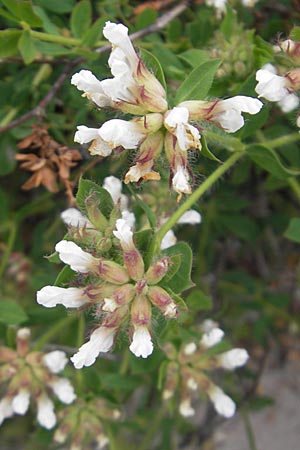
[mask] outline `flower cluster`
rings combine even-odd
[[[239,96],[224,100],[184,102],[169,110],[165,90],[158,80],[151,74],[135,51],[128,35],[128,30],[124,25],[107,22],[103,31],[104,35],[113,45],[112,51],[108,61],[113,77],[100,81],[88,70],[83,70],[73,75],[71,82],[90,100],[99,108],[112,108],[119,111],[136,115],[132,120],[113,119],[106,122],[99,128],[89,128],[83,125],[79,126],[75,135],[75,141],[84,144],[92,141],[89,151],[94,155],[109,156],[114,149],[138,149],[134,165],[125,174],[125,183],[160,179],[160,174],[154,170],[154,166],[161,154],[163,147],[170,166],[172,188],[179,194],[178,199],[184,194],[191,194],[191,171],[188,161],[188,149],[201,149],[200,134],[199,129],[188,121],[207,121],[231,133],[236,131],[244,125],[244,119],[241,113],[257,114],[263,105],[258,99],[243,96]]]
[[[131,339],[130,349],[136,356],[147,357],[152,353],[153,349],[151,334],[151,314],[152,306],[157,307],[166,318],[174,318],[177,313],[177,307],[171,295],[158,284],[168,272],[171,263],[169,257],[164,256],[153,261],[147,271],[141,254],[134,243],[132,230],[126,221],[121,218],[116,220],[113,234],[117,240],[117,244],[123,255],[123,263],[120,264],[110,259],[105,259],[99,254],[92,254],[83,250],[75,242],[63,240],[55,246],[61,260],[69,265],[71,269],[81,275],[74,287],[44,286],[37,294],[37,302],[49,308],[61,304],[68,308],[74,308],[95,306],[97,316],[102,316],[101,325],[92,332],[89,341],[83,345],[75,355],[71,358],[76,368],[93,365],[100,352],[107,352],[112,348],[117,331],[129,318]]]
[[[195,413],[192,403],[193,394],[197,391],[201,392],[205,392],[214,405],[216,411],[221,415],[227,418],[231,417],[235,412],[235,404],[232,399],[228,396],[209,378],[208,373],[214,369],[221,368],[227,370],[232,370],[245,364],[248,359],[248,353],[245,349],[235,348],[221,353],[217,345],[223,340],[224,333],[214,321],[206,320],[202,325],[202,335],[200,341],[197,343],[193,341],[183,345],[178,351],[171,343],[165,345],[164,350],[169,360],[165,372],[165,378],[163,394],[163,399],[167,401],[174,397],[175,392],[178,388],[180,398],[179,411],[182,416],[186,417],[193,416]]]
[[[34,400],[37,405],[37,420],[41,426],[47,429],[53,428],[56,423],[56,416],[54,410],[54,404],[48,395],[53,392],[61,402],[70,405],[76,398],[73,387],[67,378],[57,376],[57,374],[63,370],[68,361],[65,353],[58,350],[49,353],[45,353],[34,351],[30,352],[29,344],[30,334],[30,329],[24,328],[17,331],[17,346],[16,351],[6,347],[0,347],[0,382],[6,384],[6,392],[0,403],[0,425],[5,418],[13,416],[14,414],[23,415],[27,412],[30,404],[30,400]]]
[[[77,401],[67,408],[60,411],[58,415],[59,423],[54,435],[54,441],[58,444],[63,444],[65,449],[68,442],[68,450],[78,450],[82,448],[86,450],[89,448],[95,448],[93,444],[97,444],[97,448],[101,449],[107,445],[109,440],[105,432],[105,423],[108,421],[115,421],[120,419],[121,415],[120,411],[112,406],[104,398],[96,398],[89,401],[85,401],[81,399]]]

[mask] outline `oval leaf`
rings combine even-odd
[[[92,14],[91,5],[88,0],[83,0],[76,4],[72,12],[70,23],[73,36],[78,37],[76,38],[81,38],[90,27],[91,26]]]
[[[162,252],[163,255],[167,255],[171,257],[178,255],[181,257],[180,264],[176,272],[173,277],[168,280],[167,287],[171,289],[175,293],[180,293],[185,290],[193,286],[193,283],[191,279],[192,259],[192,252],[190,247],[184,242],[179,242],[173,246],[166,249]]]
[[[16,303],[12,301],[1,300],[0,305],[0,322],[7,325],[17,325],[22,323],[29,319],[28,318],[28,317],[22,308]]]

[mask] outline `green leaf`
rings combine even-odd
[[[47,0],[36,0],[36,4],[57,14],[67,13],[68,12],[72,11],[73,8],[76,1],[76,0]],[[5,1],[9,1],[11,0],[7,0]]]
[[[55,56],[59,56],[63,55],[70,54],[70,52],[69,48],[64,47],[58,44],[46,42],[39,41],[35,41],[35,44],[36,50],[46,55]]]
[[[176,95],[175,99],[175,103],[177,104],[186,100],[203,100],[207,95],[211,87],[216,71],[221,63],[221,59],[212,59],[203,63],[202,63],[190,73],[190,74],[184,81],[178,89]]]
[[[0,16],[4,17],[9,20],[15,22],[19,22],[17,18],[16,17],[5,10],[1,8],[0,9]],[[10,30],[5,30],[8,31]]]
[[[23,31],[22,35],[19,40],[18,45],[19,50],[24,60],[25,64],[29,64],[34,60],[36,53],[36,48],[33,40],[31,36],[29,31],[25,30],[27,31]]]
[[[175,293],[180,293],[185,290],[193,286],[193,283],[191,279],[192,259],[192,253],[191,249],[187,244],[183,242],[179,242],[173,246],[166,249],[162,252],[163,255],[167,255],[171,257],[177,255],[181,257],[180,265],[177,271],[169,281],[167,286]]]
[[[33,27],[42,27],[43,24],[39,16],[34,12],[32,4],[30,1],[22,1],[18,2],[18,17],[23,21],[24,21]]]
[[[211,310],[213,305],[211,297],[210,297],[203,293],[204,292],[199,289],[197,289],[187,296],[186,301],[188,308],[192,310],[192,311]]]
[[[139,30],[147,27],[154,23],[157,18],[158,14],[156,10],[152,8],[146,7],[136,18],[136,26],[137,30]]]
[[[14,141],[12,140],[8,134],[5,136],[3,135],[0,140],[1,144],[0,159],[0,175],[6,175],[10,173],[14,170],[16,166]]]
[[[96,42],[100,40],[102,36],[102,31],[105,21],[105,19],[101,18],[99,18],[85,33],[82,37],[82,45],[89,47],[91,47],[95,46]]]
[[[11,56],[14,56],[18,51],[18,42],[22,33],[22,31],[15,29],[9,29],[5,30],[1,30],[0,33],[0,57],[3,58]]]
[[[15,16],[18,17],[19,7],[19,2],[16,0],[1,0],[2,4],[4,4],[9,11]]]
[[[179,55],[180,60],[181,59],[194,68],[195,68],[207,61],[211,59],[207,51],[198,49],[190,49]]]
[[[286,179],[291,176],[295,176],[300,174],[300,170],[296,170],[285,167],[282,163],[278,155],[274,150],[262,145],[257,145],[255,144],[253,145],[246,146],[246,150],[250,158],[258,165],[274,176],[280,179]]]
[[[8,325],[17,325],[22,323],[26,321],[28,318],[21,306],[14,302],[9,300],[1,300],[0,305],[0,322],[5,324]]]
[[[294,26],[291,31],[289,35],[290,39],[296,41],[300,41],[300,27],[298,26]]]
[[[76,198],[78,205],[82,212],[87,215],[87,209],[85,203],[86,198],[92,194],[94,194],[97,200],[99,200],[99,209],[108,220],[114,207],[113,201],[108,191],[92,181],[81,178],[79,184],[77,193]]]
[[[215,156],[209,149],[207,145],[207,143],[206,139],[204,135],[201,135],[201,139],[200,139],[202,147],[201,150],[201,154],[206,157],[214,161],[221,163],[222,161]]]
[[[235,11],[227,5],[227,8],[225,16],[221,24],[220,29],[226,39],[229,40],[233,34],[234,33],[236,32],[237,18]]]
[[[135,242],[138,249],[145,257],[149,251],[149,247],[152,241],[153,237],[153,231],[149,229],[148,230],[144,230],[136,232],[134,235]]]
[[[292,218],[289,223],[288,227],[284,233],[284,237],[298,243],[300,243],[300,218]]]
[[[73,35],[77,38],[81,38],[84,34],[90,27],[92,19],[92,12],[91,5],[89,0],[83,0],[76,4],[76,5],[72,11],[70,22],[71,30]]]
[[[54,286],[57,286],[64,287],[70,283],[74,278],[76,274],[67,264],[60,272],[57,277],[54,283]]]
[[[163,70],[161,65],[158,59],[152,53],[147,50],[143,49],[140,49],[140,55],[145,65],[151,72],[160,82],[166,91],[167,88],[166,83],[166,82]]]
[[[259,229],[256,223],[248,217],[236,214],[232,214],[228,215],[223,214],[218,218],[218,222],[222,225],[222,228],[225,227],[240,238],[249,241],[254,241],[258,237],[259,233]]]
[[[34,6],[33,9],[36,15],[41,19],[43,28],[46,32],[50,34],[58,35],[60,34],[58,29],[56,25],[52,22],[47,14],[44,10],[44,9],[38,6]]]

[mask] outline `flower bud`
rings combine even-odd
[[[170,258],[168,256],[164,256],[152,264],[145,275],[145,277],[150,285],[159,283],[166,274],[170,268],[171,262]]]
[[[130,284],[126,284],[122,286],[117,288],[116,289],[110,298],[104,298],[104,302],[103,311],[113,312],[116,309],[123,305],[130,303],[135,295],[135,289],[133,285]]]
[[[176,317],[177,313],[177,307],[175,303],[169,294],[162,288],[158,286],[150,286],[147,295],[149,299],[152,303],[153,304],[161,310],[165,317],[172,318]]]
[[[93,225],[100,231],[105,231],[108,225],[108,221],[102,213],[99,208],[99,201],[97,198],[95,193],[91,193],[85,200],[85,205],[87,210],[88,216]]]
[[[29,328],[22,328],[18,330],[16,338],[17,350],[17,352],[19,356],[24,356],[29,352],[30,344],[30,337],[31,333]]]
[[[98,273],[102,279],[110,283],[119,284],[123,284],[129,281],[129,277],[127,272],[125,268],[114,262],[109,260],[100,260],[97,267],[98,271]]]
[[[190,417],[195,415],[195,411],[193,407],[192,409],[191,402],[191,398],[189,397],[185,397],[181,402],[179,406],[179,413],[184,417]]]

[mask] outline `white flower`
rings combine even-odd
[[[190,148],[201,148],[200,139],[200,134],[198,130],[193,126],[188,124],[189,114],[189,110],[185,107],[175,107],[168,112],[164,121],[165,126],[170,132],[176,136],[179,147],[182,151],[186,151]]]
[[[133,228],[135,224],[135,215],[131,212],[127,210],[124,210],[121,212],[122,218],[127,224],[130,228]]]
[[[198,385],[194,378],[189,378],[187,381],[187,387],[191,390],[197,390],[198,386]]]
[[[54,286],[44,286],[41,290],[37,292],[37,302],[42,305],[49,308],[55,307],[56,305],[60,304],[68,308],[77,308],[87,303],[87,299],[85,298],[84,289],[78,288],[73,287],[65,288]]]
[[[90,146],[89,150],[92,155],[99,155],[105,157],[110,155],[113,149],[112,147],[99,136],[99,129],[91,128],[82,125],[77,127],[77,130],[74,137],[74,141],[83,144],[93,141],[92,145]]]
[[[126,58],[130,66],[133,70],[137,68],[139,62],[139,58],[137,56],[128,34],[128,28],[122,24],[118,24],[112,23],[108,21],[103,29],[103,35],[112,43],[115,48],[119,48],[123,54]]]
[[[71,79],[71,84],[75,85],[78,89],[85,92],[86,96],[98,106],[101,107],[113,106],[111,98],[106,94],[103,88],[102,83],[93,75],[91,71],[87,70],[81,70],[80,72],[73,75]]]
[[[20,328],[17,332],[17,338],[23,340],[28,340],[30,338],[31,332],[29,328],[23,327],[25,328]]]
[[[289,93],[279,101],[278,102],[279,107],[281,108],[282,112],[287,113],[291,112],[299,106],[299,98],[296,94],[290,93]]]
[[[153,350],[153,344],[151,338],[150,332],[146,326],[136,326],[135,330],[133,334],[132,342],[129,348],[131,352],[135,354],[135,356],[145,358],[152,354]]]
[[[114,203],[115,204],[120,203],[120,206],[121,210],[126,210],[128,205],[128,201],[127,197],[123,194],[122,193],[122,182],[117,178],[113,176],[111,176],[104,178],[103,187],[103,188],[108,191],[111,196]]]
[[[192,342],[188,344],[184,347],[183,351],[185,355],[189,355],[194,354],[197,349],[196,343]]]
[[[219,328],[213,328],[213,329],[209,331],[206,333],[204,333],[201,339],[200,344],[204,347],[209,348],[219,343],[222,339],[224,335],[224,331]]]
[[[264,104],[259,100],[255,98],[244,96],[236,96],[228,99],[218,101],[215,107],[212,112],[213,114],[212,121],[219,123],[222,128],[227,132],[233,133],[240,129],[244,124],[244,119],[241,113],[257,114]]]
[[[87,367],[92,365],[95,361],[98,356],[100,352],[108,352],[112,348],[114,340],[115,329],[109,328],[103,326],[96,329],[91,335],[89,341],[80,347],[77,353],[72,356],[71,360],[77,370],[85,366]]]
[[[126,247],[127,248],[131,248],[134,246],[133,241],[133,234],[130,227],[127,222],[123,219],[118,219],[116,222],[116,226],[117,230],[114,230],[113,233],[116,238],[120,240],[122,246]]]
[[[12,406],[11,401],[9,398],[2,398],[0,402],[0,426],[5,419],[10,417],[13,416],[14,411]]]
[[[83,273],[87,273],[95,268],[98,262],[98,260],[88,253],[84,251],[77,245],[71,241],[62,240],[56,244],[55,249],[59,254],[60,259],[66,264],[70,265],[71,269],[77,272]]]
[[[23,415],[26,413],[29,407],[30,401],[30,392],[26,389],[20,389],[20,390],[16,396],[12,399],[12,401],[11,405],[13,410],[16,414]]]
[[[118,305],[116,301],[112,298],[104,298],[104,302],[103,307],[102,306],[103,311],[109,312],[113,312],[117,309]]]
[[[99,449],[101,449],[106,446],[109,442],[109,439],[103,434],[101,434],[96,437],[96,441]]]
[[[73,387],[69,380],[65,378],[59,378],[55,381],[50,383],[52,389],[55,394],[60,401],[65,404],[71,404],[76,398],[75,392]]]
[[[174,175],[172,181],[172,185],[175,191],[179,193],[180,195],[181,193],[190,194],[191,192],[191,188],[189,184],[189,175],[187,169],[185,168],[181,165],[177,165],[177,167]]]
[[[219,387],[215,386],[213,386],[208,392],[208,394],[210,398],[213,403],[216,410],[219,414],[227,418],[229,418],[233,416],[235,412],[236,408],[236,406],[232,399],[223,392]]]
[[[285,96],[289,94],[288,88],[288,81],[285,77],[279,76],[265,69],[261,69],[256,72],[256,79],[258,83],[255,90],[259,96],[264,98],[270,101],[276,102],[282,100]]]
[[[201,331],[205,333],[207,333],[213,329],[216,328],[218,328],[218,323],[214,321],[211,319],[206,319],[202,322],[201,327]]]
[[[61,213],[61,218],[65,224],[69,226],[82,228],[83,227],[94,228],[93,224],[89,221],[89,219],[85,216],[76,208],[68,208]]]
[[[180,414],[184,417],[189,417],[194,415],[195,414],[195,410],[192,408],[191,403],[191,399],[189,398],[182,401],[179,406],[179,410]]]
[[[145,134],[141,132],[141,127],[136,123],[119,119],[113,119],[104,123],[99,130],[99,135],[111,148],[115,148],[121,146],[127,149],[133,149],[137,148],[141,141],[145,138]]]
[[[38,407],[37,419],[40,425],[46,429],[50,429],[54,427],[56,423],[56,417],[54,411],[54,405],[53,403],[46,394],[42,394],[38,397],[37,402],[37,409]]]
[[[202,219],[200,214],[197,211],[193,210],[188,210],[181,216],[177,223],[182,224],[190,224],[192,225],[200,223]]]
[[[244,365],[247,361],[249,357],[248,352],[244,349],[242,349],[236,348],[218,355],[218,359],[222,367],[227,370],[232,370],[236,368],[236,367],[240,367]]]
[[[172,229],[165,234],[161,242],[161,247],[160,245],[161,250],[165,249],[172,246],[176,244],[177,240],[177,239]]]
[[[65,367],[68,361],[65,352],[59,350],[55,350],[46,354],[43,358],[43,362],[50,371],[51,373],[56,374],[62,371]]]

